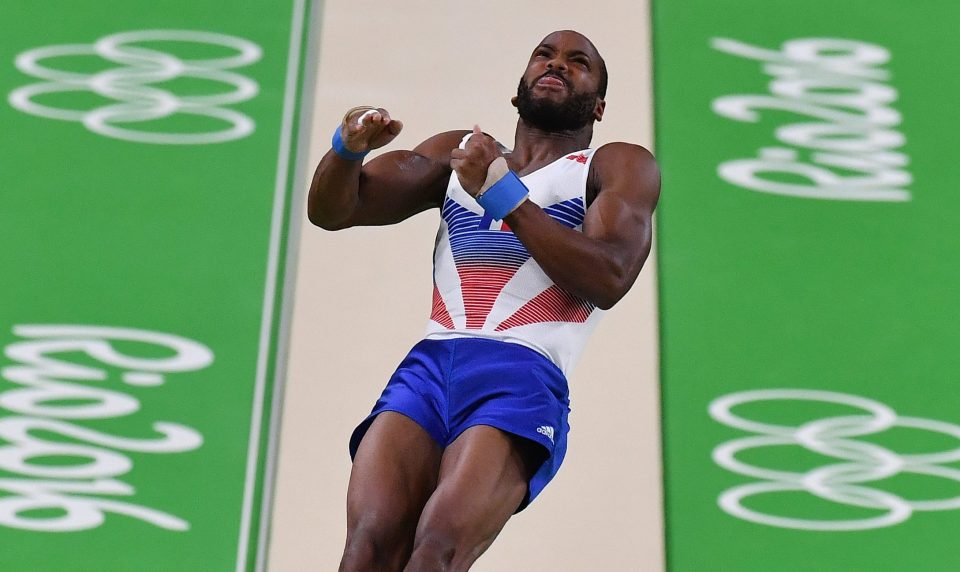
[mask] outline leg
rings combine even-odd
[[[340,572],[397,571],[402,569],[412,550],[415,528],[425,503],[436,486],[442,450],[423,428],[406,416],[390,411],[378,414],[363,438],[356,453],[347,494],[347,541],[340,567]]]
[[[424,508],[417,529],[413,553],[406,568],[405,572],[464,571],[488,548],[525,497],[529,479],[547,454],[541,446],[486,425],[478,425],[465,430],[444,452],[441,463],[439,484]]]

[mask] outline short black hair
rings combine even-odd
[[[600,60],[600,70],[601,74],[598,89],[598,94],[601,99],[604,99],[606,94],[608,83],[608,73],[606,65],[604,60],[601,55]]]
[[[601,99],[605,98],[608,84],[608,73],[605,61],[597,48],[590,39],[582,34],[580,34],[593,48],[599,58],[600,72],[600,78],[598,88],[598,94]]]

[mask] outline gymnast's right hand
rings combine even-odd
[[[350,109],[345,115],[341,127],[341,137],[346,148],[352,152],[361,153],[382,147],[388,144],[401,132],[403,125],[401,121],[392,119],[386,109],[361,106]]]

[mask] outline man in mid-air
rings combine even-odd
[[[363,165],[363,155],[394,140],[403,125],[382,108],[352,108],[334,132],[333,147],[318,164],[309,194],[309,221],[327,230],[397,223],[429,208],[440,208],[441,223],[434,255],[433,304],[426,335],[403,360],[368,417],[355,429],[350,444],[353,466],[347,495],[348,531],[340,571],[466,571],[491,544],[510,517],[527,506],[556,473],[565,454],[569,406],[567,378],[602,311],[610,308],[632,287],[650,250],[652,217],[659,195],[659,172],[651,153],[636,145],[616,142],[590,149],[594,122],[602,120],[607,80],[605,62],[589,39],[574,31],[558,31],[547,36],[533,51],[512,102],[519,114],[512,151],[478,129],[439,133],[409,151],[391,151]]]

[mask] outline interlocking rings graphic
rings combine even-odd
[[[254,120],[238,112],[220,107],[249,100],[258,93],[258,84],[252,80],[227,70],[248,65],[260,59],[262,51],[256,44],[237,37],[200,31],[172,30],[141,30],[114,34],[101,38],[92,45],[60,45],[37,48],[19,54],[15,63],[19,70],[44,81],[16,89],[8,95],[10,104],[18,110],[46,118],[81,122],[88,130],[105,136],[133,142],[164,144],[203,144],[223,142],[243,138],[254,131]],[[129,124],[159,120],[179,114],[208,117],[229,124],[226,129],[210,132],[168,133],[133,129]],[[91,110],[60,109],[37,103],[33,98],[45,94],[88,91],[119,102]],[[234,50],[235,54],[216,59],[183,59],[158,50],[136,45],[145,42],[176,42],[214,45]],[[98,56],[118,66],[93,74],[86,74],[45,67],[41,61],[66,56]],[[230,92],[200,95],[178,96],[157,85],[177,78],[191,78],[222,83],[233,87]]]
[[[720,495],[719,506],[733,516],[756,523],[785,528],[826,531],[847,531],[886,527],[904,522],[916,511],[936,511],[960,509],[960,497],[929,500],[909,500],[888,492],[868,487],[862,484],[906,473],[938,477],[960,483],[960,470],[942,465],[960,461],[960,426],[936,420],[899,416],[887,405],[858,396],[833,392],[796,389],[767,389],[730,394],[714,400],[709,407],[710,416],[728,426],[759,434],[726,442],[713,450],[713,460],[724,469],[762,481],[733,487]],[[791,491],[808,493],[822,499],[850,506],[885,511],[877,516],[844,520],[813,520],[766,514],[743,506],[744,499],[756,495]],[[791,400],[829,403],[849,406],[867,413],[817,419],[795,427],[760,422],[743,418],[733,413],[732,409],[737,405],[770,400]],[[800,473],[753,466],[738,459],[737,454],[752,448],[795,446],[842,461]],[[922,430],[958,439],[958,448],[939,452],[918,454],[898,454],[882,446],[854,439],[881,432],[894,427]]]

